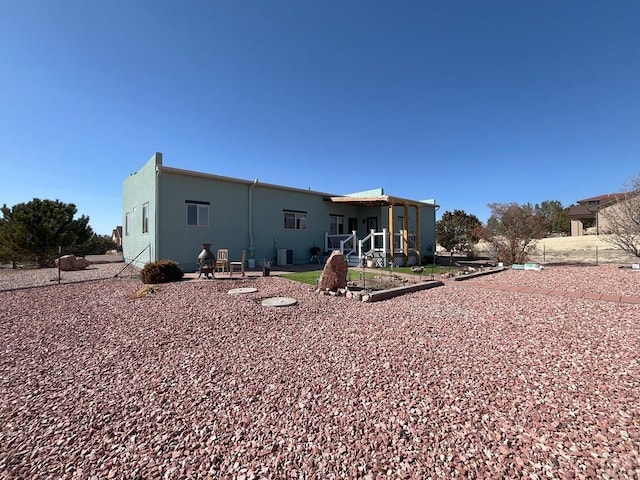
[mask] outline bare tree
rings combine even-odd
[[[535,252],[536,240],[546,236],[548,229],[548,223],[542,215],[537,212],[531,204],[520,205],[516,203],[505,204],[495,203],[488,205],[492,213],[485,227],[481,229],[480,236],[489,243],[494,254],[499,261],[503,261],[508,264],[523,263],[528,259],[528,255]]]
[[[627,187],[624,190],[616,199],[615,203],[603,210],[602,213],[607,222],[607,229],[610,234],[603,237],[603,240],[616,247],[637,257],[640,257],[640,174],[630,180]]]

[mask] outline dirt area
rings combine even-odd
[[[606,242],[608,235],[587,235],[576,237],[557,237],[538,240],[536,244],[536,253],[530,256],[530,261],[541,263],[638,263],[640,259],[617,248]],[[476,256],[490,256],[487,243],[481,242],[475,249]]]
[[[116,254],[94,255],[87,255],[85,258],[95,264],[109,263],[113,263],[124,262],[122,253],[118,253]]]

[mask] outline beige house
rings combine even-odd
[[[111,238],[114,243],[120,248],[122,247],[122,226],[118,226],[114,229],[113,229]]]
[[[579,200],[577,205],[570,206],[568,213],[571,223],[571,236],[578,236],[595,234],[596,235],[609,233],[607,214],[607,210],[613,207],[616,203],[624,194],[620,193],[613,193]]]

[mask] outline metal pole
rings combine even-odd
[[[598,263],[598,248],[597,244],[595,248],[596,260],[596,266]]]
[[[118,273],[114,275],[114,278],[117,277],[127,268],[143,253],[149,248],[150,248],[150,244],[149,244],[137,255],[121,269]]]
[[[58,276],[57,280],[59,284],[61,280],[61,274],[60,276],[61,269],[60,265],[61,251],[61,246],[59,246],[58,249],[59,256],[58,257]]]

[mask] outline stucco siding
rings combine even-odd
[[[156,152],[142,168],[125,179],[123,187],[123,257],[125,262],[132,262],[134,266],[141,267],[156,256],[155,235],[155,211],[156,185],[155,181],[156,173],[156,164],[161,163],[162,155]],[[148,204],[149,215],[147,233],[143,233],[143,207]]]
[[[243,248],[247,248],[248,236],[247,216],[248,206],[248,187],[243,184],[233,183],[207,178],[177,174],[163,171],[160,175],[159,182],[160,192],[159,201],[160,223],[158,232],[160,240],[159,249],[162,258],[168,258],[179,263],[185,271],[195,271],[197,255],[201,252],[203,243],[210,243],[214,254],[218,248],[227,248],[231,259],[239,259]],[[187,225],[187,204],[192,202],[208,206],[208,225]]]
[[[420,251],[422,256],[435,254],[436,246],[435,216],[436,208],[432,205],[426,205],[420,208],[421,247]]]
[[[294,264],[309,262],[309,249],[314,245],[321,247],[324,245],[324,235],[329,226],[329,203],[323,200],[323,196],[310,192],[284,190],[262,186],[258,183],[254,190],[253,205],[254,203],[253,228],[255,249],[255,257],[259,261],[265,258],[276,259],[277,250],[282,249],[292,250]],[[306,214],[306,229],[288,229],[284,227],[284,211],[295,212]]]

